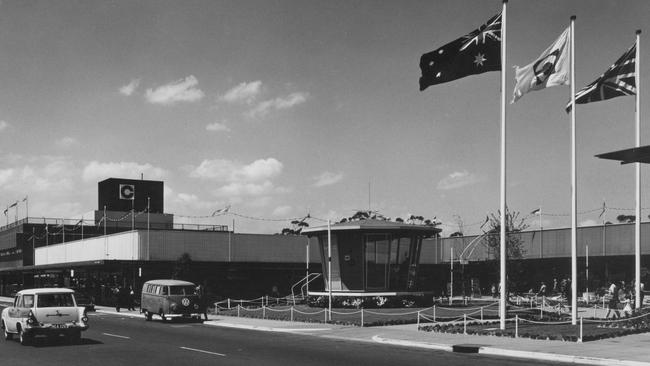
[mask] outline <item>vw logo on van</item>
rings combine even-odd
[[[181,301],[182,305],[186,307],[190,305],[190,300],[187,298],[183,298]]]

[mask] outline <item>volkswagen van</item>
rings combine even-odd
[[[9,341],[14,335],[18,335],[22,345],[30,344],[35,336],[65,336],[73,343],[79,343],[81,339],[81,332],[88,329],[88,319],[85,312],[85,308],[77,306],[73,290],[64,288],[39,288],[19,291],[16,295],[12,304],[3,310],[1,316],[1,324],[4,331],[4,338]]]
[[[158,315],[163,321],[170,317],[200,318],[204,311],[204,305],[202,305],[201,300],[196,292],[196,284],[186,281],[167,279],[150,280],[144,283],[141,294],[141,313],[143,313],[147,321],[152,320],[153,315]]]

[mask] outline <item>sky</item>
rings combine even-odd
[[[6,1],[0,3],[0,208],[21,201],[2,221],[25,217],[24,197],[29,196],[29,217],[70,218],[97,209],[97,182],[110,177],[165,181],[165,211],[176,215],[177,222],[235,225],[238,232],[277,233],[293,218],[306,216],[335,221],[367,208],[392,218],[419,215],[440,221],[443,235],[458,231],[477,234],[487,214],[498,211],[500,166],[500,71],[475,75],[419,91],[419,57],[474,30],[503,8],[499,0],[375,1],[153,1]],[[649,30],[650,6],[646,0],[510,0],[507,15],[507,101],[512,97],[515,65],[523,66],[535,60],[569,25],[570,15],[576,15],[576,91],[596,79],[635,42],[635,31],[641,28],[641,145],[650,144],[646,86],[650,84]],[[571,210],[570,119],[563,109],[570,96],[569,85],[531,92],[507,108],[507,205],[525,217],[531,229],[539,228],[540,217],[527,214],[541,206],[543,228],[569,227]],[[635,98],[630,96],[577,106],[578,225],[589,226],[634,213],[634,166],[595,158],[597,154],[634,146]],[[649,194],[642,188],[643,221],[648,221]],[[203,218],[230,205],[229,214]],[[642,180],[650,179],[648,167],[643,166]],[[324,222],[311,219],[312,227]]]

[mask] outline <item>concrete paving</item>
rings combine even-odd
[[[389,345],[420,348],[455,352],[476,352],[481,354],[581,364],[594,365],[625,365],[650,366],[650,332],[581,343],[552,340],[533,340],[525,338],[517,338],[438,333],[419,331],[416,324],[369,327],[362,327],[333,324],[293,322],[209,314],[209,320],[204,322],[205,326],[225,327],[272,332],[285,332],[331,338],[367,342],[377,342]],[[129,311],[123,310],[118,314],[114,308],[97,306],[97,314],[109,314],[137,318],[144,318],[138,311]],[[585,308],[580,311],[586,316],[592,316],[594,310]],[[0,298],[0,302],[11,302],[11,298]],[[597,316],[603,316],[602,310],[597,310]]]

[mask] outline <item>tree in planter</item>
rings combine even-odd
[[[508,283],[507,290],[520,288],[526,281],[523,275],[524,272],[522,264],[522,260],[525,252],[520,234],[522,231],[529,227],[525,217],[520,217],[520,213],[516,211],[511,211],[506,207],[505,219],[506,227],[506,258],[508,270],[507,283]],[[498,209],[497,212],[488,215],[487,220],[483,227],[484,234],[487,234],[484,240],[488,248],[488,252],[494,255],[495,272],[498,272],[500,253],[501,213]]]
[[[188,253],[183,253],[176,261],[173,269],[172,278],[180,280],[191,280],[192,272],[192,259]]]

